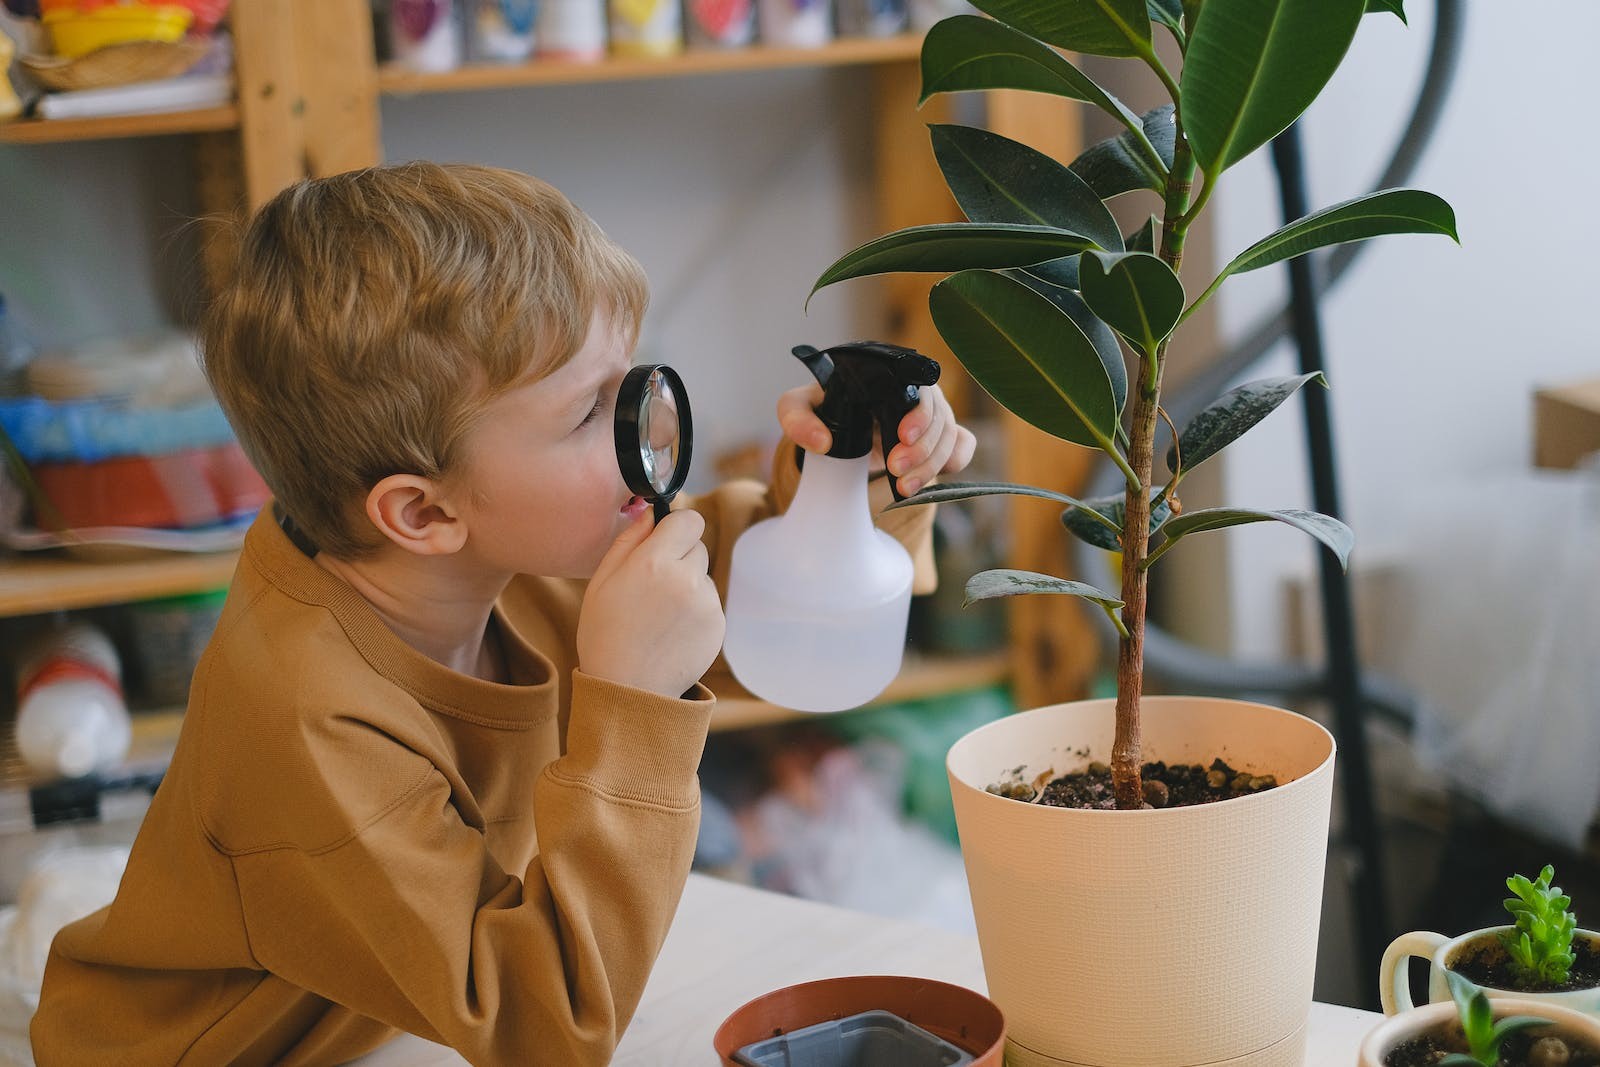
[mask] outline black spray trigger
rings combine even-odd
[[[832,446],[827,454],[839,458],[856,458],[870,453],[874,422],[878,428],[885,458],[899,442],[898,425],[920,400],[920,387],[937,383],[941,368],[937,362],[912,349],[883,342],[861,341],[839,345],[820,351],[807,345],[795,346],[792,354],[801,359],[823,387],[824,399],[814,410],[832,434]],[[893,476],[889,482],[895,499],[904,499]]]

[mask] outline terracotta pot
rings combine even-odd
[[[1358,1067],[1383,1067],[1384,1058],[1400,1043],[1458,1018],[1454,1002],[1427,1005],[1388,1018],[1364,1039],[1359,1052]],[[1553,1032],[1564,1037],[1581,1038],[1600,1048],[1600,1023],[1595,1018],[1562,1006],[1538,1001],[1505,998],[1491,1000],[1496,1020],[1511,1015],[1529,1015],[1549,1019],[1558,1028]]]
[[[1453,938],[1427,931],[1414,931],[1397,937],[1386,950],[1380,969],[1380,995],[1385,1015],[1393,1015],[1413,1008],[1409,977],[1408,960],[1413,956],[1429,960],[1429,1003],[1451,1002],[1446,973],[1456,961],[1471,953],[1500,945],[1499,934],[1514,928],[1510,924],[1478,930]],[[1600,987],[1551,992],[1513,990],[1482,986],[1491,1000],[1509,998],[1553,1004],[1592,1014],[1600,1014]],[[1577,930],[1573,938],[1587,940],[1593,952],[1600,953],[1600,935],[1590,930]]]
[[[1206,698],[1148,697],[1143,702],[1144,745],[1148,759],[1206,763],[1219,756],[1238,769],[1276,776],[1281,785],[1258,794],[1208,805],[1144,811],[1087,811],[1020,803],[984,791],[1020,766],[1025,780],[1048,768],[1064,774],[1093,758],[1108,760],[1114,733],[1114,700],[1091,701],[1036,709],[991,723],[965,736],[950,750],[947,765],[990,996],[1006,1014],[1011,1065],[1299,1067],[1303,1059],[1315,964],[1335,748],[1331,734],[1310,719],[1263,705]]]
[[[974,1055],[974,1067],[1001,1067],[1004,1053],[1005,1020],[1000,1011],[987,997],[964,987],[923,978],[896,976],[849,976],[802,983],[772,991],[743,1005],[727,1018],[714,1035],[714,1047],[725,1067],[736,1067],[731,1055],[745,1045],[810,1025],[832,1021],[874,1009],[889,1011]]]

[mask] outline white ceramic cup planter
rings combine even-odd
[[[1384,1058],[1401,1043],[1458,1018],[1456,1006],[1452,1003],[1431,1003],[1388,1018],[1365,1038],[1360,1048],[1357,1067],[1384,1067]],[[1583,1039],[1600,1049],[1600,1021],[1589,1015],[1550,1002],[1510,998],[1491,1000],[1496,1020],[1513,1015],[1527,1015],[1548,1019],[1557,1024],[1563,1036]]]
[[[1380,967],[1380,995],[1384,1013],[1389,1016],[1413,1008],[1409,979],[1409,959],[1415,956],[1429,961],[1429,1003],[1439,1003],[1452,1001],[1445,973],[1465,953],[1484,945],[1498,943],[1499,934],[1513,928],[1509,925],[1481,929],[1452,938],[1430,931],[1413,931],[1396,938],[1387,949]],[[1484,987],[1490,999],[1513,998],[1557,1005],[1592,1014],[1600,1014],[1600,987],[1556,992],[1535,992]],[[1600,954],[1600,934],[1587,930],[1577,930],[1574,939],[1583,938]]]
[[[989,992],[1008,1019],[1008,1064],[1108,1067],[1300,1067],[1312,994],[1335,749],[1333,737],[1314,721],[1274,707],[1217,699],[1146,696],[1142,705],[1146,757],[1173,763],[1225,760],[1237,769],[1276,775],[1281,785],[1259,794],[1208,805],[1144,811],[1088,811],[1019,803],[984,791],[1019,766],[1025,781],[1049,767],[1062,774],[1109,755],[1114,734],[1114,700],[1058,705],[1016,714],[971,732],[951,747],[947,763]]]

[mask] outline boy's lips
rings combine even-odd
[[[650,503],[642,497],[636,495],[631,497],[621,510],[622,514],[631,520],[636,518],[650,507]]]

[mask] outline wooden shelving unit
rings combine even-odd
[[[331,174],[382,162],[380,96],[597,83],[812,66],[864,65],[872,70],[867,98],[876,164],[875,232],[959,217],[928,149],[926,124],[950,120],[947,98],[937,97],[920,109],[919,39],[914,35],[875,40],[842,40],[817,49],[752,48],[690,53],[667,59],[611,59],[591,64],[553,63],[469,67],[443,74],[418,74],[376,66],[367,0],[235,0],[232,9],[238,91],[236,105],[206,110],[85,120],[23,121],[0,126],[0,146],[181,134],[194,142],[201,210],[208,218],[244,214],[299,179]],[[1010,657],[910,665],[884,699],[906,699],[1010,677],[1023,706],[1066,698],[1084,690],[1093,663],[1094,633],[1071,597],[1015,598]],[[0,616],[79,608],[196,591],[226,584],[237,558],[231,554],[92,563],[66,559],[0,559]],[[1040,94],[1001,94],[990,110],[990,129],[1055,151],[1076,139],[1078,103]],[[883,336],[922,349],[957,369],[934,329],[927,309],[928,275],[886,277]],[[1017,423],[1006,427],[1013,479],[1072,491],[1083,460],[1078,451]],[[1050,509],[1020,505],[1013,515],[1012,567],[1058,573],[1065,562],[1060,526]],[[757,702],[728,702],[718,715],[719,728],[773,721],[789,713]],[[214,283],[231,255],[224,229],[206,243],[206,274]],[[963,376],[950,373],[945,387],[960,410]],[[623,149],[597,145],[597,154]]]
[[[784,68],[855,65],[916,60],[920,51],[921,36],[910,34],[890,38],[839,40],[817,48],[781,48],[760,46],[714,51],[689,51],[670,58],[610,58],[595,62],[534,61],[520,64],[474,65],[443,73],[418,73],[394,66],[381,67],[377,80],[382,93],[394,95],[638,80]]]
[[[235,105],[212,108],[149,114],[73,119],[28,119],[0,125],[0,143],[17,144],[33,144],[185,134],[235,130],[240,126],[240,111]]]
[[[0,618],[53,611],[88,608],[212,590],[228,585],[239,556],[234,552],[219,553],[150,555],[116,561],[83,560],[56,554],[0,558]]]

